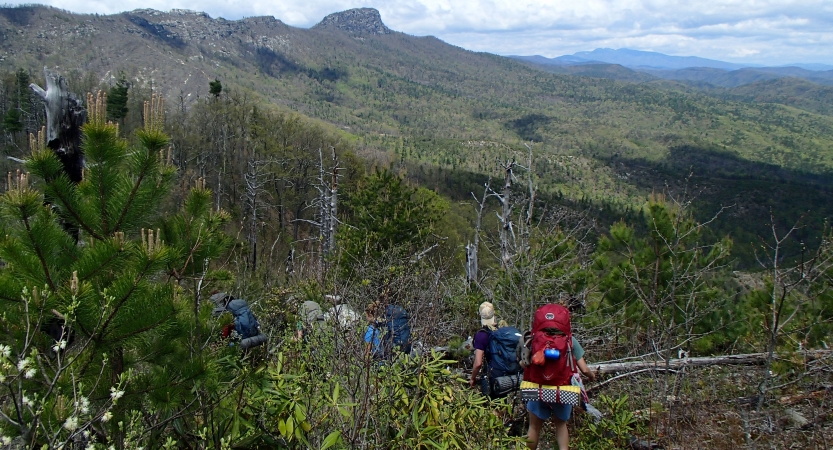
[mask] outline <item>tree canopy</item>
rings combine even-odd
[[[376,172],[360,182],[358,188],[347,197],[346,204],[348,217],[347,226],[341,227],[339,241],[348,255],[355,258],[376,257],[394,247],[403,247],[413,251],[418,251],[428,247],[431,235],[436,232],[435,226],[448,209],[447,203],[434,192],[424,188],[408,186],[403,179],[388,171],[382,170]]]

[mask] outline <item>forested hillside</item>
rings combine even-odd
[[[500,56],[466,51],[431,37],[413,37],[387,29],[374,9],[336,13],[307,31],[265,17],[230,21],[195,12],[139,10],[110,16],[78,15],[44,6],[0,8],[2,147],[7,180],[0,202],[0,329],[0,446],[16,448],[472,448],[523,448],[526,411],[518,397],[491,401],[469,386],[474,356],[465,340],[479,329],[478,304],[492,302],[499,318],[526,331],[536,307],[548,302],[569,306],[575,331],[599,380],[587,388],[603,418],[580,414],[569,424],[576,448],[697,448],[826,447],[833,437],[830,414],[833,244],[826,220],[833,216],[833,120],[824,88],[787,79],[730,89],[701,89],[665,80],[614,81],[590,71],[573,75],[549,73]],[[404,308],[413,352],[395,346],[390,304]],[[260,325],[251,336],[229,305],[244,298]],[[49,92],[62,87],[71,108],[48,109]],[[47,116],[58,109],[72,116],[60,126]],[[266,344],[244,349],[244,341],[263,335]]]
[[[42,65],[67,67],[68,75],[76,73],[84,91],[98,85],[97,80],[111,85],[123,71],[137,90],[154,88],[183,110],[208,93],[208,82],[218,78],[228,87],[239,87],[259,99],[328,122],[361,141],[360,147],[397,153],[396,159],[428,163],[442,168],[488,174],[507,149],[523,150],[520,142],[533,142],[543,191],[574,201],[588,200],[619,213],[637,207],[644,196],[693,174],[704,189],[702,212],[707,215],[719,205],[737,204],[739,208],[762,212],[753,223],[766,223],[770,208],[787,223],[807,214],[816,230],[831,213],[828,203],[804,202],[804,195],[786,200],[760,199],[758,185],[789,183],[774,190],[807,190],[813,199],[826,196],[833,163],[833,120],[827,113],[825,97],[803,101],[787,95],[770,96],[764,104],[742,95],[710,96],[690,88],[548,74],[509,59],[465,51],[430,37],[415,37],[395,32],[376,34],[376,26],[385,27],[374,13],[369,31],[362,27],[345,30],[324,24],[308,30],[290,27],[273,18],[249,18],[234,22],[188,11],[163,12],[143,10],[111,16],[83,16],[43,7],[2,8],[3,56],[8,67],[24,68],[36,75]],[[713,166],[687,155],[721,155],[743,162],[713,179]],[[754,241],[754,234],[746,235],[747,223],[720,220],[723,231],[739,233],[743,242]],[[797,174],[772,177],[773,172]],[[807,176],[815,182],[804,185]]]

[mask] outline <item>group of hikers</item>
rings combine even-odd
[[[364,338],[367,345],[367,351],[376,359],[386,359],[398,353],[411,353],[411,342],[410,319],[406,309],[394,304],[384,304],[380,300],[370,304],[365,311],[365,317],[368,323]],[[267,337],[261,331],[260,325],[245,300],[237,298],[225,292],[218,292],[211,295],[209,299],[214,305],[213,315],[217,317],[229,311],[234,321],[222,327],[221,334],[223,338],[229,339],[231,346],[237,341],[243,350],[262,345],[267,341]],[[343,328],[352,329],[360,319],[359,315],[348,306],[339,302],[340,298],[333,296],[325,296],[336,304],[325,313],[316,301],[305,301],[301,306],[296,327],[296,339],[305,340],[317,328],[323,327],[323,323],[335,321]]]
[[[375,360],[382,360],[387,359],[398,353],[412,353],[410,318],[406,310],[400,306],[379,301],[375,301],[368,305],[365,311],[365,318],[368,324],[363,336],[367,351]],[[329,295],[329,300],[336,302],[325,314],[317,302],[308,300],[301,305],[300,317],[296,326],[297,339],[303,340],[317,328],[321,327],[324,322],[335,321],[344,329],[353,329],[359,321],[359,315],[348,306],[344,304],[338,304],[339,299]]]
[[[586,364],[583,349],[572,333],[569,310],[561,304],[545,304],[534,312],[531,329],[523,333],[518,329],[496,319],[494,305],[484,301],[478,308],[482,328],[473,336],[474,360],[469,385],[480,389],[483,394],[493,399],[502,398],[513,392],[519,392],[520,397],[526,404],[529,422],[527,437],[529,448],[536,449],[543,424],[552,417],[554,422],[559,450],[567,450],[569,446],[569,434],[567,424],[574,406],[587,406],[587,397],[581,374],[593,382],[595,375]],[[411,353],[411,333],[408,313],[400,306],[376,300],[365,308],[366,329],[363,335],[367,353],[382,363],[398,353]],[[235,321],[223,328],[223,335],[228,338],[233,332],[243,350],[264,344],[267,337],[261,333],[259,324],[245,301],[223,292],[211,296],[215,314],[230,312]],[[301,305],[299,319],[296,326],[296,339],[304,340],[325,322],[334,322],[351,329],[360,321],[359,315],[345,304],[339,304],[340,298],[329,296],[334,305],[325,314],[317,302],[307,301]]]

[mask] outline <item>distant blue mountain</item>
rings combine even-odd
[[[779,67],[796,67],[807,70],[812,71],[828,71],[833,70],[833,65],[814,63],[799,63],[795,64],[791,64],[783,66],[776,66]]]
[[[614,49],[604,48],[586,52],[578,52],[571,56],[583,59],[621,65],[632,68],[672,69],[680,69],[692,67],[704,67],[728,70],[734,70],[751,66],[689,56],[683,57],[666,55],[661,53],[624,49]]]
[[[555,58],[548,58],[540,55],[526,56],[518,56],[514,55],[509,57],[511,58],[525,61],[543,65],[550,65],[565,66],[583,64],[597,64],[601,61],[588,61],[588,60],[570,55],[562,56]]]
[[[628,49],[617,49],[602,48],[591,51],[585,51],[554,58],[548,58],[541,56],[512,56],[514,58],[539,64],[563,66],[568,65],[593,64],[604,63],[621,65],[632,69],[643,70],[675,70],[691,68],[710,68],[730,71],[745,68],[758,68],[763,66],[759,65],[739,64],[691,56],[671,56],[656,52],[641,51]],[[808,63],[810,64],[794,64],[778,66],[779,70],[789,67],[796,67],[811,71],[828,71],[833,69],[832,65]]]
[[[833,66],[822,64],[796,64],[773,67],[743,65],[697,57],[685,57],[671,56],[659,53],[624,49],[597,49],[553,58],[547,58],[539,55],[531,56],[510,56],[513,58],[537,65],[547,71],[573,75],[614,79],[629,81],[642,81],[659,78],[694,83],[701,83],[730,88],[757,82],[782,78],[799,78],[823,85],[833,85]]]

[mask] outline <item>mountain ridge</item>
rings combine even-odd
[[[707,83],[714,86],[731,88],[767,80],[787,78],[798,78],[822,85],[833,85],[833,70],[820,70],[831,66],[816,64],[806,64],[815,68],[811,70],[793,65],[772,67],[756,66],[752,67],[731,63],[694,57],[682,57],[670,56],[654,52],[646,52],[623,49],[616,50],[606,49],[597,49],[591,52],[580,52],[555,58],[547,58],[539,55],[529,56],[510,56],[514,59],[535,65],[544,70],[555,73],[583,75],[627,81],[649,81],[653,79],[675,80],[690,83]],[[638,56],[635,60],[632,55]]]
[[[168,13],[147,9],[107,16],[77,15],[49,7],[0,8],[0,52],[7,65],[37,70],[46,65],[105,75],[102,81],[109,84],[121,70],[131,75],[136,86],[148,85],[185,106],[208,93],[208,83],[216,79],[258,94],[271,103],[315,117],[356,133],[375,133],[394,136],[428,134],[508,142],[533,141],[600,154],[641,155],[659,159],[673,143],[705,138],[704,145],[725,146],[739,154],[766,161],[783,159],[782,164],[816,170],[833,165],[825,130],[833,127],[832,119],[820,117],[811,134],[794,138],[814,149],[797,156],[788,149],[780,154],[784,123],[796,121],[792,117],[762,128],[758,123],[768,122],[771,111],[752,106],[747,115],[759,118],[743,127],[743,134],[756,137],[745,140],[727,124],[715,129],[714,117],[727,116],[721,123],[732,121],[737,107],[688,92],[655,88],[629,69],[584,65],[579,78],[547,74],[514,60],[486,53],[471,52],[430,37],[416,37],[387,29],[375,9],[358,9],[332,14],[310,29],[292,27],[271,16],[230,21],[194,11],[178,10]],[[599,127],[612,127],[625,137],[632,121],[641,119],[650,130],[648,140],[618,137],[599,146],[586,144],[607,133]],[[602,83],[582,77],[604,77],[606,72],[633,77],[633,83]],[[610,105],[629,114],[630,120],[622,122]],[[603,120],[598,120],[597,104],[604,105]],[[828,111],[823,105],[814,107],[814,111]],[[666,128],[670,117],[677,126]],[[777,114],[796,114],[780,109]]]
[[[690,67],[708,67],[729,70],[734,70],[751,66],[691,56],[673,56],[660,53],[625,49],[600,48],[589,51],[577,52],[571,56],[590,61],[596,61],[621,65],[635,68],[642,67],[660,69],[680,69]]]
[[[769,66],[761,64],[753,64],[735,63],[693,56],[676,56],[655,52],[636,50],[624,48],[617,49],[605,48],[598,48],[591,51],[581,51],[573,54],[550,58],[539,55],[524,56],[520,55],[513,55],[508,57],[542,64],[561,65],[590,64],[616,64],[631,68],[640,68],[658,70],[675,70],[689,68],[713,68],[727,70],[736,70],[748,68],[755,68],[773,70],[792,68],[798,68],[810,71],[828,71],[833,70],[833,65],[817,63],[795,63]]]
[[[621,66],[587,64],[575,67],[583,73],[553,74],[509,58],[464,50],[432,37],[414,37],[401,32],[373,33],[384,23],[365,13],[371,27],[351,31],[332,24],[305,29],[290,26],[273,17],[257,17],[231,21],[191,11],[165,12],[141,10],[107,16],[75,15],[52,7],[0,8],[0,54],[7,68],[23,68],[36,78],[45,65],[72,78],[75,92],[105,88],[123,71],[129,78],[132,97],[148,96],[151,88],[168,99],[174,110],[187,110],[198,98],[209,98],[209,81],[222,80],[223,91],[285,111],[293,111],[339,128],[360,153],[382,163],[407,162],[417,182],[440,170],[472,175],[480,185],[494,169],[494,161],[517,154],[527,157],[523,143],[532,144],[540,190],[569,202],[599,202],[620,210],[640,208],[649,193],[675,185],[693,171],[701,171],[698,181],[710,198],[708,207],[733,203],[738,195],[768,219],[769,201],[762,186],[789,182],[819,197],[797,197],[792,186],[775,207],[798,208],[807,204],[804,198],[820,198],[833,182],[833,120],[826,95],[818,101],[800,87],[777,86],[786,96],[806,92],[801,101],[789,103],[779,96],[762,98],[742,92],[723,97],[698,91],[678,82],[652,78]],[[714,178],[714,168],[731,160],[722,179]],[[818,216],[833,217],[827,204],[817,207]],[[606,79],[605,75],[635,77],[630,82]],[[91,81],[79,74],[97,74]],[[730,186],[728,178],[742,180]],[[788,173],[781,181],[771,178]]]

